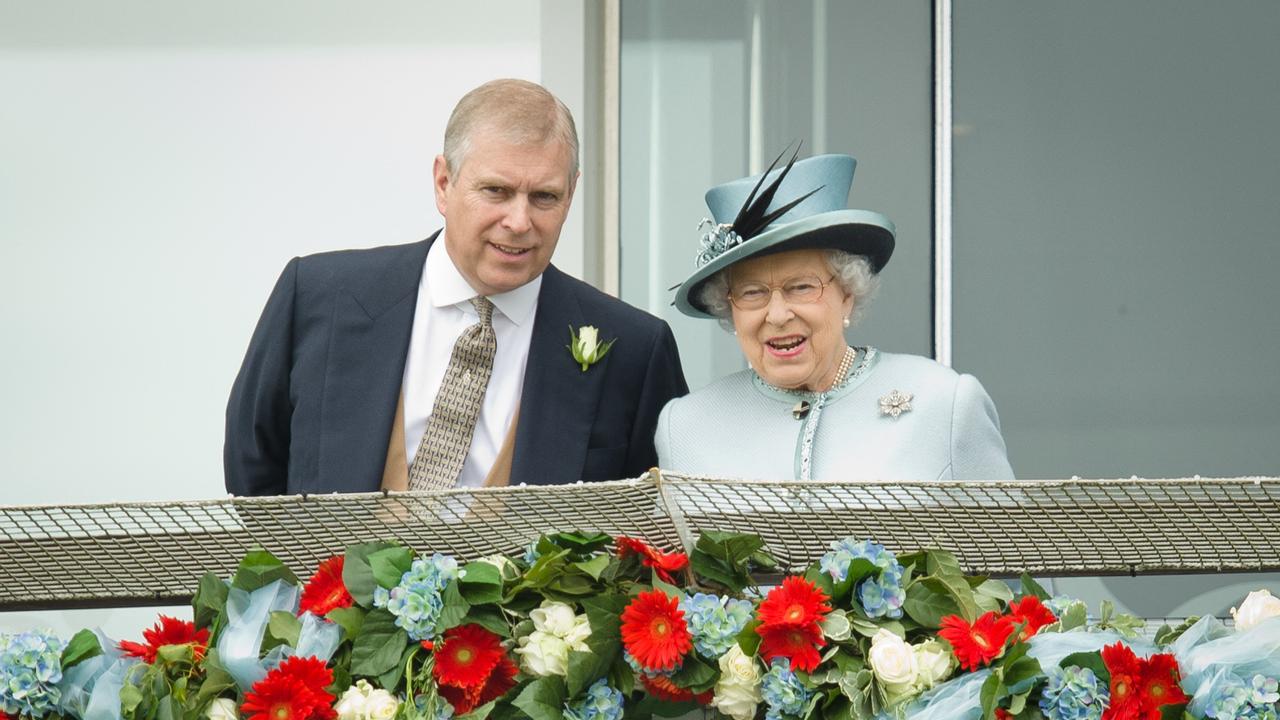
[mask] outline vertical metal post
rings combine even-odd
[[[953,294],[952,277],[952,0],[933,0],[933,21],[934,37],[933,50],[934,190],[933,227],[933,351],[936,360],[946,366],[952,366]]]

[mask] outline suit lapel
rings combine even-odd
[[[569,278],[553,266],[549,266],[543,276],[523,386],[511,477],[511,484],[560,484],[580,481],[609,355],[584,373],[569,352],[570,327],[576,329],[591,322],[584,317]]]
[[[402,383],[423,264],[434,237],[405,247],[387,258],[383,265],[357,279],[336,295],[325,382],[320,449],[320,491],[376,491],[380,485],[391,428]]]

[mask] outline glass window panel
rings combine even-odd
[[[1031,3],[1003,0],[957,6],[954,21],[954,214],[955,364],[980,376],[998,405],[1014,471],[1025,478],[1275,474],[1280,458],[1280,381],[1275,358],[1280,355],[1280,286],[1272,278],[1280,262],[1280,201],[1280,84],[1273,69],[1280,66],[1280,5],[1272,3],[1114,2]],[[1146,582],[1096,581],[1145,614],[1222,612],[1244,593],[1205,595],[1198,606]]]
[[[780,3],[715,0],[697,3],[629,0],[621,5],[621,291],[624,299],[667,319],[675,331],[691,387],[696,388],[745,365],[733,337],[707,322],[683,317],[671,306],[672,288],[691,272],[699,234],[695,226],[707,213],[702,194],[712,185],[761,170],[788,144],[803,140],[802,155],[841,151],[859,159],[850,206],[882,211],[899,225],[898,250],[885,271],[881,294],[863,324],[850,332],[850,341],[900,352],[930,354],[931,138],[930,3],[830,2],[826,0]]]

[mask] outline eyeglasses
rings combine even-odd
[[[768,306],[775,290],[780,291],[785,302],[796,304],[810,304],[818,302],[822,297],[825,288],[835,276],[828,277],[825,282],[815,275],[803,275],[787,279],[780,287],[759,282],[748,282],[732,287],[729,294],[729,298],[733,305],[741,310],[757,310]]]

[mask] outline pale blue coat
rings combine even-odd
[[[824,394],[799,393],[768,386],[751,369],[735,373],[689,395],[669,401],[659,417],[655,440],[661,469],[714,477],[780,480],[1007,480],[1013,478],[994,403],[972,375],[960,374],[924,357],[874,352],[864,366],[845,383]],[[883,412],[880,401],[894,390],[912,394],[911,408],[895,418]],[[804,419],[794,419],[793,409],[800,400],[808,400],[812,408]]]

